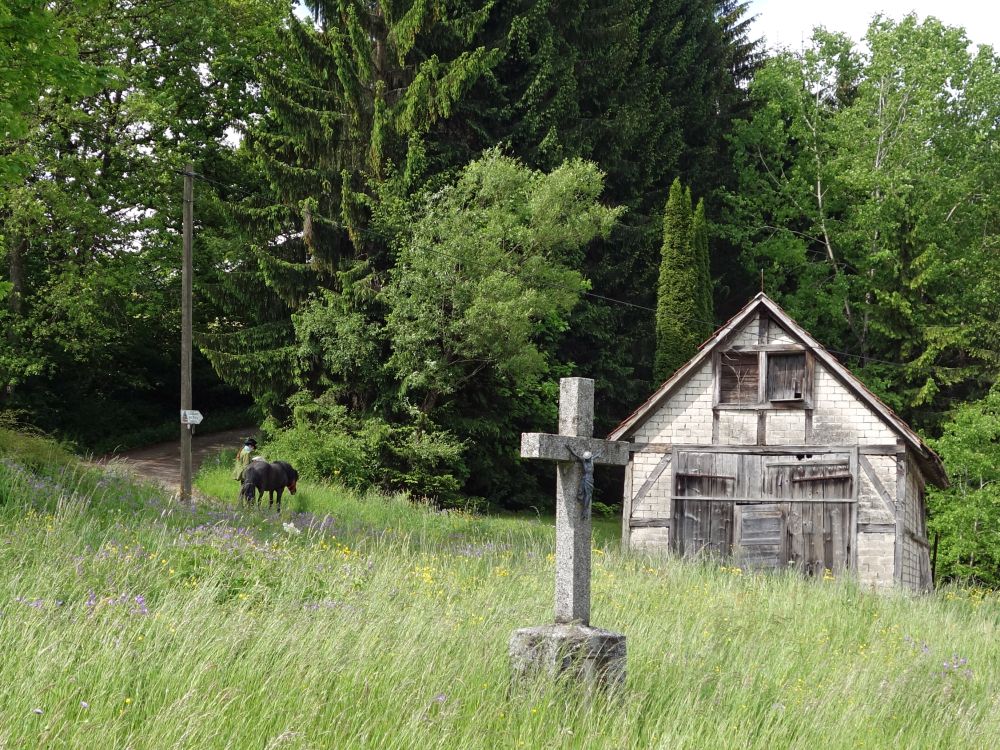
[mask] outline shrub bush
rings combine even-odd
[[[336,481],[352,488],[363,489],[374,486],[389,493],[403,491],[412,497],[427,499],[441,507],[455,507],[465,501],[459,497],[459,491],[468,473],[463,458],[463,444],[447,432],[428,427],[392,424],[385,419],[373,417],[360,421],[349,416],[344,408],[330,399],[307,399],[300,394],[291,399],[292,421],[290,426],[280,426],[273,422],[264,423],[264,431],[268,439],[264,453],[271,460],[280,459],[290,461],[304,477]]]

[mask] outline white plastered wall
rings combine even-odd
[[[893,444],[898,436],[881,418],[831,374],[821,363],[816,362],[814,380],[813,441],[818,444],[833,445],[854,445]]]
[[[881,589],[891,587],[895,580],[895,532],[887,529],[895,525],[895,504],[897,495],[896,480],[896,456],[868,455],[861,458],[871,466],[874,482],[867,471],[859,467],[859,484],[857,517],[859,528],[857,539],[857,572],[859,581],[863,586]],[[862,531],[867,527],[876,527],[885,531]]]
[[[639,427],[632,438],[635,443],[685,444],[709,444],[712,440],[713,374],[710,360],[691,375],[666,402]],[[632,519],[668,519],[672,512],[670,499],[673,482],[672,467],[668,466],[647,490],[641,500],[632,502]],[[646,482],[666,455],[661,452],[636,452],[628,468],[632,472],[631,483],[633,498],[641,492]],[[629,543],[632,548],[655,547],[667,547],[670,536],[665,528],[637,528],[631,529]]]

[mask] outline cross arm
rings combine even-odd
[[[581,437],[540,433],[522,433],[521,446],[521,457],[568,462],[577,460],[577,456],[570,452],[570,446],[577,455],[581,455],[588,450],[595,456],[595,464],[612,465],[627,465],[629,458],[629,441],[610,441],[597,438]]]

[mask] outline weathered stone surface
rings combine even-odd
[[[509,654],[515,678],[519,679],[544,674],[552,678],[569,678],[590,687],[614,688],[623,685],[626,677],[626,637],[622,634],[575,623],[522,628],[512,634],[509,645]]]
[[[576,623],[589,624],[590,607],[591,537],[590,507],[583,507],[579,499],[583,470],[579,458],[588,450],[595,456],[594,463],[625,465],[628,460],[628,442],[606,441],[593,438],[593,403],[594,381],[586,378],[562,378],[560,384],[559,435],[536,433],[522,433],[522,456],[557,461],[555,619],[557,623]]]
[[[588,451],[595,455],[595,465],[624,465],[628,463],[630,442],[624,441],[609,441],[596,438],[587,438],[537,433],[522,433],[521,448],[521,458],[528,458],[561,461],[577,461],[570,451],[571,447],[579,456]]]
[[[555,623],[580,622],[589,626],[590,609],[592,520],[590,514],[582,513],[577,497],[582,477],[582,469],[579,462],[558,462],[557,468],[556,546],[555,555]]]
[[[559,435],[565,435],[583,437],[593,437],[594,403],[594,379],[580,378],[574,378],[561,378],[560,383]]]
[[[565,673],[592,685],[617,685],[625,678],[625,636],[590,627],[591,519],[589,504],[592,490],[594,463],[625,465],[628,460],[628,443],[593,439],[593,379],[565,378],[560,381],[559,436],[528,432],[522,435],[522,456],[557,461],[555,624],[518,630],[511,636],[509,651],[515,675],[520,677],[541,673],[557,676]],[[588,468],[584,484],[584,462]]]

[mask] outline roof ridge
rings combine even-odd
[[[728,336],[760,307],[764,308],[821,360],[828,370],[893,429],[911,444],[929,465],[930,472],[943,486],[947,486],[947,476],[939,457],[912,428],[862,382],[859,377],[845,367],[816,339],[790,316],[783,308],[761,291],[702,343],[693,357],[667,379],[634,411],[608,434],[610,439],[621,439],[643,423],[648,415],[670,396],[673,391],[689,377]]]

